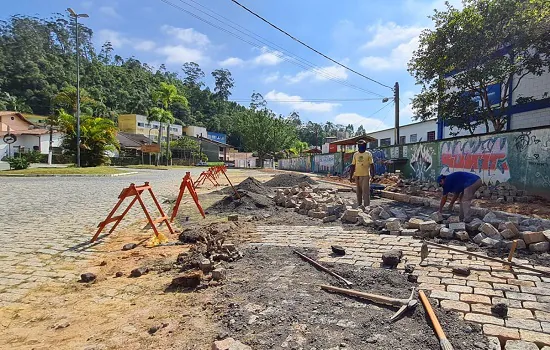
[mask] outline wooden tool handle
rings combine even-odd
[[[366,293],[354,290],[346,289],[341,288],[328,285],[321,285],[320,287],[325,290],[336,292],[353,296],[366,299],[374,302],[381,303],[386,305],[399,306],[406,305],[408,302],[408,300],[392,298],[375,294]]]
[[[436,316],[428,299],[422,290],[419,290],[418,293],[422,303],[423,304],[426,311],[427,312],[432,323],[435,331],[439,339],[446,339],[446,337]]]

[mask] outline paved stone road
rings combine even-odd
[[[104,219],[115,203],[121,190],[132,182],[139,185],[149,180],[157,197],[167,196],[172,197],[177,195],[181,179],[185,175],[185,171],[191,171],[194,179],[204,169],[198,168],[164,171],[140,171],[139,174],[116,177],[40,177],[18,178],[0,177],[0,195],[2,199],[0,222],[0,306],[23,300],[24,295],[32,288],[37,286],[40,282],[52,279],[63,281],[77,278],[71,265],[76,261],[83,259],[94,253],[94,248],[87,245],[99,222]],[[144,217],[137,204],[127,218]],[[147,195],[145,200],[149,208],[155,208]],[[126,219],[121,225],[132,223],[131,219]],[[165,212],[169,209],[169,205],[163,205]]]
[[[288,226],[260,226],[252,240],[252,244],[307,247],[319,248],[319,260],[323,262],[332,262],[353,264],[359,267],[380,267],[382,254],[387,250],[400,249],[404,254],[404,261],[397,268],[404,269],[404,264],[413,264],[417,266],[414,272],[418,276],[419,288],[430,291],[430,297],[438,301],[441,307],[458,312],[465,320],[481,324],[484,332],[492,341],[506,345],[506,349],[538,349],[544,346],[550,346],[550,279],[525,270],[507,270],[500,263],[474,258],[470,259],[464,254],[442,249],[431,247],[428,258],[419,267],[421,242],[411,237],[372,234],[365,231],[347,231],[342,227]],[[491,306],[502,302],[509,306],[508,319],[497,318],[491,315]],[[466,277],[453,274],[452,266],[469,266],[472,272]],[[332,257],[330,246],[335,244],[345,247],[346,255],[342,257]],[[454,246],[465,251],[466,247]],[[538,267],[550,272],[550,268]],[[501,350],[500,345],[494,349]]]

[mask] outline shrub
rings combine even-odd
[[[30,166],[30,162],[28,161],[26,157],[10,157],[6,159],[10,166],[10,169],[19,170],[26,169]]]

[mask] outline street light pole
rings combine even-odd
[[[81,166],[80,141],[81,136],[80,133],[80,85],[80,68],[79,39],[78,22],[78,18],[86,18],[90,17],[86,14],[76,14],[75,11],[68,7],[68,11],[71,17],[75,18],[75,36],[76,50],[77,72],[77,108],[76,112],[77,126],[77,140],[76,147],[77,167]]]

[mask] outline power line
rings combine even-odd
[[[367,117],[371,117],[375,115],[380,112],[386,108],[391,105],[393,105],[393,103],[386,103],[386,104],[375,112],[367,116]]]
[[[218,19],[203,11],[181,0],[179,1],[207,15],[208,16],[217,20],[247,36],[259,38],[258,41],[272,49],[275,47],[280,50],[287,53],[291,58],[309,66],[312,69],[304,68],[310,70],[314,70],[318,74],[327,77],[331,80],[341,83],[348,86],[353,87],[354,85],[349,83],[342,79],[325,72],[319,67],[307,60],[297,55],[290,52],[279,45],[251,31],[228,18],[210,9],[194,0],[188,0],[194,3],[219,17],[223,19],[223,20]],[[359,89],[375,95],[382,96],[382,95],[373,92],[362,88],[356,87]],[[234,26],[241,28],[248,33],[247,34]],[[231,23],[235,25],[227,24],[227,22]],[[299,65],[303,67],[301,64],[296,64]],[[276,54],[276,51],[272,53]]]
[[[262,50],[263,47],[229,30],[211,22],[192,12],[166,0],[159,0],[169,5],[180,10],[205,23],[213,27],[225,32],[250,45]],[[341,84],[360,91],[382,97],[382,95],[356,86],[347,82],[334,77],[318,69],[314,68],[317,73]],[[312,70],[305,65],[316,67],[303,59],[303,63],[296,60],[288,60],[291,58],[276,51],[271,51],[271,53],[286,61],[299,66],[307,70]],[[188,6],[192,7],[214,19],[224,24],[233,28],[254,40],[262,41],[251,37],[252,36],[245,33],[201,10],[181,0],[180,1]],[[271,46],[266,44],[265,46]]]
[[[354,102],[373,101],[377,101],[382,100],[379,98],[344,98],[340,99],[336,98],[329,98],[325,99],[321,98],[315,99],[317,98],[303,98],[299,99],[270,99],[264,99],[264,101],[269,102]],[[252,101],[252,98],[236,98],[230,100],[233,102],[243,102]]]
[[[256,13],[246,7],[235,0],[231,0],[231,1],[258,18],[279,31],[291,38],[295,41],[299,43],[313,51],[327,59],[344,68],[360,76],[378,84],[393,90],[393,88],[389,86],[371,78],[337,61],[317,50],[307,44],[299,39],[298,39],[284,30],[275,25]]]

